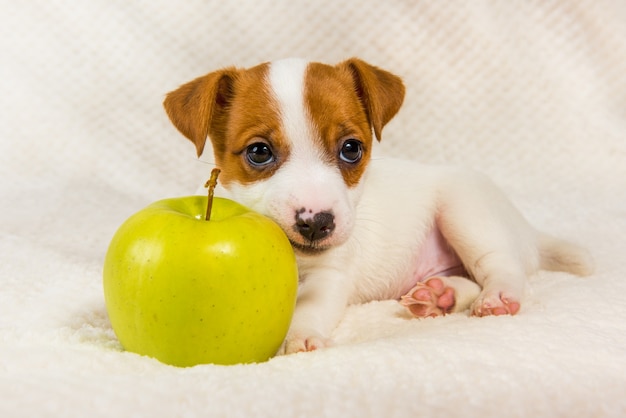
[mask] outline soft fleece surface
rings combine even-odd
[[[607,0],[426,2],[391,0],[298,2],[289,0],[223,1],[4,1],[0,17],[0,211],[0,417],[171,417],[222,416],[226,417],[575,416],[618,416],[626,414],[626,98],[626,13],[624,2]],[[546,271],[530,279],[528,296],[519,316],[475,318],[457,314],[435,319],[409,320],[394,300],[351,307],[335,333],[336,348],[275,358],[266,363],[226,367],[209,365],[180,369],[122,351],[111,329],[105,309],[101,281],[102,260],[111,236],[125,218],[154,200],[193,193],[212,167],[196,159],[193,147],[169,123],[160,105],[165,93],[196,76],[229,65],[247,66],[286,56],[301,56],[332,63],[355,55],[403,76],[408,89],[404,108],[385,130],[378,156],[401,156],[430,163],[463,163],[490,174],[536,226],[588,246],[596,259],[596,272],[586,279]]]

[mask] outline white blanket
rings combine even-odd
[[[402,0],[330,1],[252,0],[248,1],[0,0],[0,367],[0,417],[218,417],[563,416],[623,416],[626,412],[626,225],[626,9],[620,0],[422,2]],[[227,366],[204,365],[180,370],[122,350],[111,330],[104,304],[101,274],[104,254],[114,231],[128,216],[155,200],[193,193],[212,167],[195,159],[195,149],[170,124],[161,106],[164,94],[196,76],[227,65],[247,66],[286,56],[300,56],[331,63],[356,55],[403,77],[408,88],[405,106],[384,131],[378,156],[401,156],[429,163],[463,163],[489,174],[537,227],[588,246],[596,259],[596,272],[588,279],[544,271],[530,279],[526,301],[518,316],[475,318],[462,313],[427,320],[407,319],[395,300],[350,307],[334,336],[337,346],[315,352],[279,357],[262,364]]]

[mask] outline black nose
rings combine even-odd
[[[296,214],[296,230],[305,238],[310,241],[315,241],[323,239],[330,235],[333,231],[335,229],[334,216],[331,212],[321,212],[317,213],[311,218],[303,218],[302,214],[306,211],[302,210]]]

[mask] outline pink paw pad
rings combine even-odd
[[[514,315],[518,313],[521,305],[518,301],[509,299],[501,296],[496,299],[486,299],[474,309],[473,315],[478,316],[488,316],[492,315],[496,316],[501,315]]]
[[[435,277],[424,282],[420,282],[405,295],[401,297],[400,303],[404,306],[416,317],[433,317],[447,314],[451,312],[455,304],[455,292],[453,288],[445,286],[441,279]]]

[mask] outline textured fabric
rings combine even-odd
[[[244,1],[0,0],[0,416],[294,417],[299,416],[618,416],[626,414],[626,268],[623,264],[626,232],[626,5],[620,0],[520,1],[329,1],[254,0]],[[196,159],[194,147],[171,126],[161,106],[165,94],[192,78],[229,65],[244,67],[286,56],[300,56],[332,64],[355,55],[402,76],[408,89],[405,104],[396,118],[384,129],[377,156],[400,156],[424,162],[464,164],[490,174],[537,227],[587,245],[597,260],[596,274],[586,279],[545,271],[530,279],[529,294],[519,316],[475,319],[462,314],[423,320],[409,320],[395,301],[386,301],[351,307],[335,333],[336,348],[276,358],[264,364],[226,367],[208,365],[180,370],[121,350],[106,316],[101,281],[102,261],[111,236],[126,217],[155,200],[193,193],[211,169],[210,158]]]

